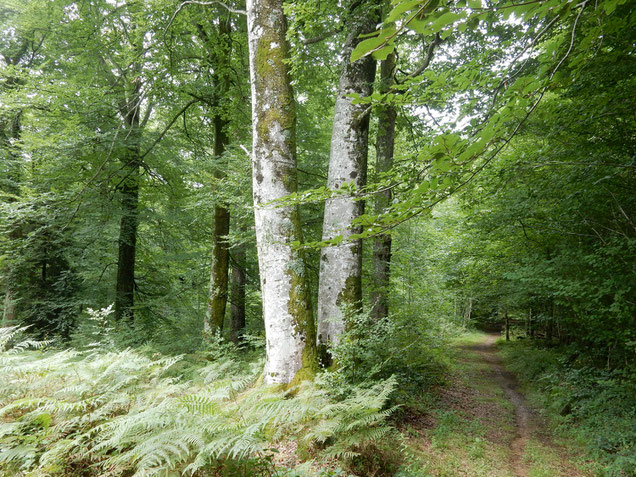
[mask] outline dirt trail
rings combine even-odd
[[[470,334],[456,341],[453,352],[455,363],[445,385],[440,387],[435,395],[435,402],[428,413],[411,415],[403,433],[419,454],[420,467],[429,475],[444,476],[497,477],[527,477],[534,475],[561,477],[589,477],[593,472],[582,467],[575,449],[557,442],[538,412],[533,411],[519,390],[515,376],[506,370],[495,346],[499,335]]]
[[[535,425],[532,418],[532,413],[526,402],[524,397],[517,389],[517,385],[515,377],[503,367],[501,360],[496,353],[495,343],[500,335],[490,334],[483,342],[467,347],[483,359],[494,370],[494,377],[514,406],[515,410],[515,417],[516,435],[511,445],[511,461],[512,467],[517,477],[528,477],[529,469],[523,458],[526,445],[532,434],[532,430]]]

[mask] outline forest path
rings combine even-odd
[[[505,369],[496,347],[499,335],[474,333],[456,340],[453,345],[451,372],[447,384],[439,388],[430,401],[422,405],[427,408],[424,413],[411,416],[402,432],[414,452],[413,468],[427,476],[542,477],[564,476],[575,477],[588,475],[580,470],[571,459],[571,452],[564,446],[556,443],[538,413],[534,412],[519,389],[514,375]]]
[[[531,436],[532,429],[537,427],[537,423],[523,395],[519,392],[516,378],[504,368],[501,359],[496,352],[495,344],[500,335],[497,334],[488,334],[482,343],[476,343],[465,347],[473,352],[492,368],[494,377],[508,399],[514,406],[515,437],[511,443],[510,452],[510,460],[515,477],[529,477],[529,466],[523,457],[525,453],[527,443]]]

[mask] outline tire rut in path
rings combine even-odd
[[[499,335],[488,335],[485,341],[479,344],[471,346],[470,349],[480,356],[494,371],[494,376],[497,382],[502,388],[505,394],[514,406],[515,412],[515,422],[516,434],[511,444],[511,452],[510,456],[512,469],[516,477],[527,477],[529,473],[529,469],[523,458],[525,451],[526,445],[531,435],[534,424],[532,418],[532,413],[526,402],[524,397],[517,389],[517,385],[515,377],[503,367],[501,360],[497,355],[494,344]]]

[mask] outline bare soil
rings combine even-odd
[[[511,445],[510,459],[512,468],[516,477],[528,477],[529,468],[523,459],[527,443],[532,434],[532,430],[537,427],[537,420],[533,418],[533,414],[524,397],[519,391],[515,377],[503,367],[501,360],[496,353],[494,344],[499,335],[489,334],[483,343],[477,344],[467,347],[492,368],[493,376],[514,406],[515,435]]]

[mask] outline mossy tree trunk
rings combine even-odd
[[[214,208],[214,221],[213,246],[207,308],[204,323],[204,335],[208,336],[223,328],[227,304],[228,286],[229,252],[228,236],[230,229],[230,212],[227,204],[219,203]],[[231,52],[231,40],[230,33],[231,27],[229,19],[224,19],[219,23],[215,44],[211,46],[204,29],[199,26],[199,30],[211,49],[211,66],[214,70],[213,80],[215,87],[213,126],[214,130],[214,154],[218,161],[226,150],[229,140],[227,132],[228,121],[226,112],[223,107],[230,89],[230,77],[229,64]],[[225,177],[222,167],[215,167],[215,177],[219,183]]]
[[[390,275],[391,248],[392,242],[390,234],[381,234],[374,238],[373,245],[372,269],[373,275],[373,288],[371,292],[371,314],[376,319],[380,319],[388,316],[388,299]],[[376,143],[376,172],[380,174],[389,172],[393,165],[395,127],[397,114],[395,108],[391,105],[382,105],[378,108],[377,117],[378,121]],[[381,63],[380,92],[387,93],[393,83],[396,56],[393,52]],[[390,205],[392,196],[390,188],[375,194],[375,214],[383,214]]]
[[[348,33],[343,52],[343,60],[334,112],[328,178],[328,187],[336,191],[345,184],[352,183],[358,191],[366,184],[369,119],[369,111],[366,105],[354,104],[350,94],[370,96],[375,72],[375,62],[370,56],[350,63],[351,53],[360,40],[360,35],[374,30],[377,16],[371,7],[365,2],[350,14]],[[340,195],[326,200],[323,224],[322,240],[330,240],[342,235],[344,241],[340,244],[323,248],[321,253],[318,300],[318,341],[323,359],[329,360],[323,351],[329,343],[338,341],[339,336],[345,329],[342,308],[346,306],[356,308],[361,306],[362,240],[348,241],[349,236],[360,232],[360,227],[351,225],[364,211],[364,203],[350,195]]]
[[[5,201],[14,202],[19,195],[21,178],[21,167],[19,158],[14,149],[16,141],[20,139],[22,128],[21,122],[22,116],[22,110],[13,111],[9,110],[0,115],[0,170],[2,174],[0,178],[0,191],[5,195]],[[11,326],[15,324],[16,318],[16,297],[13,285],[15,278],[9,263],[5,272],[5,292],[2,321],[2,326]],[[28,42],[21,39],[21,45],[16,51],[12,51],[10,41],[5,51],[0,52],[6,64],[11,67],[18,67],[27,53]],[[6,76],[2,84],[2,89],[7,91],[20,87],[24,82],[20,77]],[[8,236],[9,240],[16,240],[20,238],[20,227],[16,224],[10,224]]]
[[[5,171],[4,177],[0,180],[0,191],[5,194],[7,202],[14,202],[19,193],[19,187],[21,175],[19,161],[13,149],[13,142],[19,139],[21,131],[21,110],[7,118],[0,117],[0,157],[2,160],[0,164],[0,169]],[[2,324],[5,327],[14,325],[16,320],[16,300],[15,291],[12,285],[16,277],[14,275],[9,264],[5,272],[5,293],[3,309]],[[16,224],[10,224],[8,236],[9,240],[16,240],[20,238],[20,227]]]
[[[245,328],[245,281],[246,277],[245,270],[245,245],[239,245],[233,255],[233,259],[231,268],[230,287],[230,340],[235,343],[239,343]]]
[[[270,203],[297,191],[296,146],[296,122],[295,103],[287,64],[288,48],[286,37],[287,29],[282,0],[247,0],[249,52],[252,96],[253,159],[253,190],[256,236],[266,337],[266,358],[264,381],[270,384],[286,384],[312,377],[317,367],[314,324],[305,262],[302,254],[290,242],[301,240],[299,209],[295,206],[278,206]]]

